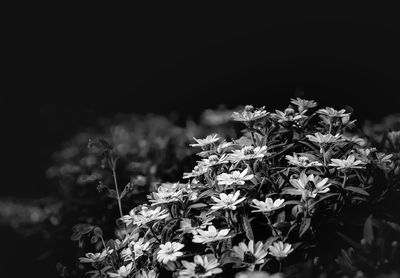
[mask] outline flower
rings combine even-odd
[[[305,200],[308,198],[315,198],[319,194],[328,192],[330,184],[327,184],[328,178],[321,179],[319,176],[315,176],[312,174],[308,176],[303,172],[300,175],[299,179],[290,179],[289,181],[294,188],[288,189],[287,188],[286,193],[293,195],[301,195],[303,200]],[[309,183],[312,182],[312,184]]]
[[[202,139],[197,139],[193,137],[193,139],[198,143],[190,144],[190,146],[195,147],[202,147],[202,148],[212,144],[220,140],[220,138],[215,134],[211,134],[213,135],[208,135],[206,138]]]
[[[306,100],[299,98],[293,99],[292,97],[291,102],[291,103],[298,106],[298,109],[300,113],[310,108],[316,107],[317,105],[317,103],[315,101],[311,100]]]
[[[273,256],[279,260],[288,256],[293,250],[292,245],[288,243],[284,243],[281,241],[277,242],[274,242],[269,248],[269,253]]]
[[[274,202],[272,198],[270,198],[266,197],[265,202],[257,200],[258,199],[253,199],[253,201],[252,201],[254,205],[250,205],[255,208],[257,209],[252,211],[253,212],[267,212],[267,213],[278,209],[284,206],[281,205],[283,204],[285,200],[283,199],[276,199]]]
[[[235,278],[284,278],[284,277],[283,273],[278,273],[270,274],[264,271],[248,271],[244,272],[240,272],[236,274]]]
[[[210,208],[213,210],[225,209],[236,210],[236,206],[244,200],[245,200],[245,197],[238,199],[240,195],[240,191],[236,191],[233,195],[233,193],[229,194],[221,193],[219,194],[219,198],[214,197],[210,197],[217,203]]]
[[[160,250],[158,251],[157,258],[158,261],[164,263],[162,264],[166,264],[171,261],[171,262],[176,261],[177,257],[183,256],[183,252],[180,251],[184,246],[185,245],[177,242],[166,242],[165,244],[161,244],[160,246]]]
[[[345,159],[331,159],[332,164],[331,162],[329,165],[329,166],[336,167],[339,169],[358,169],[365,168],[362,166],[366,163],[360,160],[356,160],[354,155],[350,155]]]
[[[279,110],[276,110],[274,111],[277,112],[270,115],[280,123],[289,122],[294,122],[302,119],[308,117],[300,113],[296,113],[292,108],[288,108],[283,112]]]
[[[256,109],[251,105],[246,105],[244,110],[241,112],[233,112],[232,116],[235,121],[244,122],[251,122],[265,117],[269,114],[266,110],[265,112],[265,107],[263,107]]]
[[[231,184],[243,185],[246,183],[244,182],[250,180],[255,176],[252,174],[247,175],[248,171],[247,167],[246,169],[241,172],[239,171],[234,171],[231,173],[223,173],[217,176],[217,178],[218,184],[223,185],[233,185]]]
[[[332,123],[336,126],[338,124],[337,120],[338,120],[343,124],[353,123],[355,121],[349,122],[350,117],[350,113],[346,113],[345,109],[339,110],[339,111],[334,109],[330,107],[326,107],[325,109],[320,109],[316,112],[321,115],[320,116],[323,121],[328,124]]]
[[[234,246],[233,249],[234,253],[235,256],[240,258],[244,263],[249,264],[248,270],[254,270],[255,265],[264,263],[264,257],[269,253],[263,248],[263,244],[261,241],[257,242],[254,247],[254,241],[250,240],[247,246],[244,242],[240,242],[238,246]]]
[[[218,267],[219,265],[218,261],[213,255],[209,254],[204,256],[196,255],[194,258],[194,262],[189,262],[183,259],[181,262],[185,269],[181,270],[179,273],[179,278],[196,278],[209,277],[215,274],[222,273],[222,269]]]
[[[224,164],[229,162],[226,154],[224,154],[219,157],[216,155],[212,155],[207,158],[201,160],[203,161],[199,162],[206,167],[208,168],[214,166]]]
[[[157,272],[156,274],[155,270],[151,270],[147,271],[143,269],[138,273],[136,274],[135,278],[156,278],[157,276]]]
[[[235,150],[227,157],[233,162],[239,162],[245,160],[257,159],[262,158],[268,154],[267,151],[267,146],[257,147],[250,146],[246,146],[239,150]]]
[[[158,207],[153,210],[144,205],[141,209],[137,215],[134,209],[129,212],[129,215],[126,215],[122,217],[122,221],[127,225],[132,224],[139,226],[146,224],[149,222],[157,220],[161,220],[166,218],[170,215],[169,214],[165,209],[161,210],[161,207]]]
[[[144,238],[140,238],[139,240],[135,242],[133,241],[129,243],[128,248],[126,248],[121,252],[121,256],[124,260],[125,261],[130,261],[135,260],[144,254],[144,252],[149,250],[150,244],[148,241],[144,243]]]
[[[188,173],[184,173],[183,176],[184,179],[195,178],[203,175],[208,172],[208,168],[207,166],[200,163],[197,165],[196,165],[192,171],[193,172]]]
[[[124,266],[124,265],[120,267],[117,271],[117,273],[110,272],[106,273],[112,278],[124,278],[129,276],[133,269],[133,263],[129,263],[128,265]]]
[[[297,156],[297,154],[293,152],[293,156],[287,155],[285,157],[288,161],[289,164],[295,165],[301,167],[306,167],[304,168],[321,166],[323,165],[320,162],[316,161],[310,161],[310,158],[306,156]]]
[[[215,217],[215,216],[207,214],[207,212],[206,211],[202,211],[199,216],[194,216],[194,218],[182,218],[181,222],[180,223],[180,230],[184,233],[192,233],[196,234],[196,230],[199,229],[204,229],[208,226],[212,225],[212,221]]]
[[[178,201],[179,201],[180,197],[182,197],[182,191],[178,183],[165,183],[158,187],[157,192],[154,192],[147,196],[149,200],[152,204],[152,206],[162,204]]]
[[[325,146],[323,145],[335,143],[341,141],[341,135],[339,134],[334,135],[334,136],[330,134],[326,134],[324,135],[318,132],[313,135],[306,135],[307,138],[312,142],[319,144],[321,146]]]
[[[110,250],[109,247],[106,247],[102,252],[94,253],[86,253],[85,256],[87,257],[83,257],[79,258],[79,261],[82,263],[97,263],[103,261],[107,256],[113,252],[113,250]]]
[[[229,238],[228,233],[229,233],[229,229],[222,229],[218,232],[216,228],[212,225],[208,227],[208,230],[197,229],[196,232],[197,234],[193,236],[192,242],[197,243],[207,243],[217,241],[224,239]]]

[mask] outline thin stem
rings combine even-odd
[[[148,226],[151,232],[154,237],[158,242],[159,243],[161,244],[161,241],[160,240],[156,235],[153,229],[149,224]]]
[[[116,173],[116,168],[118,157],[116,159],[112,159],[112,169],[114,182],[117,198],[118,205],[121,218],[123,217],[122,207],[121,203],[121,199],[120,197],[118,185]]]

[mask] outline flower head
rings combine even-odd
[[[156,205],[162,204],[179,201],[183,194],[182,190],[178,183],[165,183],[158,187],[157,192],[155,192],[151,193],[148,197],[149,201],[151,202],[153,206]]]
[[[102,262],[107,256],[113,252],[113,250],[110,250],[109,247],[106,247],[102,252],[94,253],[87,253],[86,252],[85,257],[78,258],[81,263],[95,263]]]
[[[306,136],[310,141],[318,144],[321,146],[328,144],[336,143],[337,142],[342,141],[341,136],[340,134],[333,135],[329,134],[326,134],[324,135],[318,132],[313,135],[308,135]]]
[[[257,147],[250,146],[246,146],[239,150],[235,150],[228,156],[230,161],[234,162],[238,162],[246,160],[257,159],[263,158],[264,156],[268,155],[267,148],[267,146]]]
[[[330,107],[326,107],[325,109],[319,109],[317,112],[325,123],[330,124],[332,123],[335,127],[336,126],[340,123],[345,124],[354,123],[354,121],[350,122],[349,123],[351,113],[346,113],[345,109],[339,110],[339,111],[334,109]]]
[[[156,274],[155,270],[151,270],[147,271],[143,269],[138,273],[136,274],[135,278],[156,278],[157,276],[157,272]]]
[[[242,262],[243,262],[249,265],[249,270],[254,270],[255,265],[264,263],[265,259],[264,261],[265,256],[269,253],[263,248],[263,244],[261,241],[257,242],[254,246],[254,241],[250,240],[247,246],[244,242],[240,242],[238,246],[234,246],[233,249],[234,253],[235,256],[240,258]]]
[[[234,171],[231,173],[223,173],[217,176],[217,178],[218,184],[225,185],[230,185],[234,184],[241,185],[245,184],[246,181],[250,180],[255,176],[252,174],[246,174],[248,173],[248,169],[247,168],[241,172],[239,171]]]
[[[160,249],[157,254],[157,259],[158,261],[164,263],[162,264],[166,264],[171,261],[171,262],[176,261],[177,258],[183,255],[183,252],[180,251],[184,246],[185,245],[177,242],[167,242],[164,244],[160,244]]]
[[[247,122],[247,123],[255,121],[265,117],[269,114],[265,109],[265,107],[263,107],[256,109],[251,105],[247,105],[243,111],[241,112],[233,112],[232,116],[235,121],[243,122]]]
[[[204,229],[208,226],[212,225],[212,220],[216,217],[207,213],[206,211],[202,211],[199,216],[195,216],[194,218],[182,218],[181,222],[180,223],[180,230],[184,233],[190,233],[197,234],[196,230],[199,229]]]
[[[116,273],[112,272],[108,272],[107,274],[112,278],[123,278],[128,277],[133,270],[134,269],[133,264],[134,263],[129,263],[128,265],[124,265],[119,268]]]
[[[275,110],[276,113],[271,114],[272,118],[276,119],[279,123],[292,122],[296,122],[302,119],[308,117],[300,113],[295,112],[295,110],[291,108],[288,108],[284,110],[286,111]]]
[[[304,167],[304,168],[321,166],[323,165],[320,162],[316,161],[311,161],[309,157],[305,156],[297,156],[297,154],[293,152],[293,156],[287,155],[285,157],[288,161],[288,163],[299,167]]]
[[[274,242],[269,248],[269,253],[273,256],[279,260],[288,256],[293,250],[292,246],[288,243],[284,243],[281,241],[277,242]]]
[[[152,221],[166,219],[169,215],[169,214],[165,209],[161,210],[161,206],[154,209],[149,209],[145,204],[137,214],[134,209],[129,212],[129,215],[126,215],[122,217],[122,221],[127,225],[132,224],[139,226],[144,225]]]
[[[299,98],[293,99],[292,97],[291,102],[291,103],[297,106],[300,113],[310,108],[316,107],[317,105],[317,103],[315,101],[311,100],[306,100]]]
[[[350,155],[345,159],[331,159],[332,164],[331,162],[328,166],[337,167],[337,169],[340,169],[344,170],[347,169],[359,169],[364,168],[365,162],[364,162],[360,160],[356,160],[355,156],[354,155]]]
[[[222,229],[219,231],[213,226],[212,225],[208,227],[208,230],[197,229],[196,232],[197,234],[193,236],[192,242],[197,243],[201,243],[205,244],[211,242],[218,241],[229,238],[228,233],[229,233],[229,229]]]
[[[200,139],[192,138],[198,143],[190,144],[190,146],[195,147],[202,147],[202,148],[210,145],[219,141],[221,139],[215,134],[211,134],[213,135],[208,135],[207,137],[203,139]]]
[[[283,207],[284,199],[276,199],[274,202],[273,199],[266,197],[265,202],[264,201],[260,201],[256,199],[253,200],[253,205],[250,205],[255,208],[257,209],[255,210],[251,211],[253,212],[263,212],[268,213],[272,211],[276,210]]]
[[[133,241],[129,243],[128,247],[121,251],[121,256],[124,260],[125,261],[130,261],[135,260],[143,255],[145,251],[148,251],[150,247],[150,243],[148,241],[144,242],[144,238],[140,238],[137,242]]]
[[[287,189],[286,193],[293,195],[301,195],[303,200],[310,198],[315,198],[319,194],[328,192],[330,184],[328,184],[328,178],[322,178],[318,176],[314,176],[313,174],[307,176],[303,171],[298,179],[291,179],[289,180],[291,184],[294,188]]]
[[[179,272],[179,278],[200,278],[213,276],[215,274],[222,273],[222,269],[218,267],[219,265],[218,260],[212,255],[203,255],[205,256],[196,255],[193,262],[189,262],[185,260],[180,261],[185,268]]]
[[[221,193],[219,194],[219,198],[215,197],[211,197],[216,203],[210,208],[213,210],[225,209],[236,210],[236,206],[240,203],[245,200],[245,197],[238,199],[240,195],[240,191],[236,191],[233,195],[233,193],[229,194]]]

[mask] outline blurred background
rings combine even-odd
[[[65,159],[61,152],[74,144],[80,148],[86,148],[86,139],[99,135],[115,134],[118,123],[122,123],[132,136],[146,130],[140,140],[151,140],[155,136],[175,138],[184,132],[186,141],[177,143],[171,139],[177,150],[184,151],[191,135],[205,134],[213,129],[212,124],[205,123],[203,111],[210,108],[228,112],[240,105],[251,104],[273,110],[286,108],[291,96],[317,100],[321,106],[352,109],[361,126],[367,121],[379,123],[385,116],[400,112],[400,41],[399,21],[389,15],[390,8],[379,14],[378,10],[356,13],[351,8],[347,12],[313,13],[307,9],[278,13],[256,9],[231,11],[226,9],[206,13],[190,8],[184,15],[171,7],[161,11],[143,12],[136,10],[132,15],[120,17],[85,11],[80,14],[27,14],[10,19],[6,27],[5,51],[7,87],[1,97],[3,117],[2,134],[6,141],[2,149],[4,167],[2,185],[0,189],[0,230],[3,243],[0,261],[0,273],[8,273],[3,277],[23,277],[39,275],[43,277],[57,277],[56,263],[72,267],[78,243],[70,241],[69,227],[80,218],[71,219],[73,213],[64,215],[66,193],[60,187],[59,173]],[[181,173],[172,170],[167,173],[154,174],[159,178],[173,179]],[[163,116],[154,122],[145,115],[150,113]],[[180,159],[176,165],[185,165],[190,168],[190,160]],[[229,136],[231,126],[221,130]],[[155,135],[151,132],[153,127],[160,132]],[[179,152],[183,158],[192,154]],[[159,165],[165,165],[166,157]],[[168,130],[174,130],[173,137]],[[23,259],[24,267],[19,267]]]

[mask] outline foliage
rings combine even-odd
[[[75,227],[73,239],[83,242],[83,238],[90,238],[95,247],[96,253],[87,253],[79,262],[92,266],[88,274],[93,277],[232,277],[237,273],[238,277],[255,277],[256,273],[246,272],[257,270],[260,277],[341,276],[361,277],[399,271],[398,266],[399,214],[387,204],[387,200],[397,200],[399,187],[398,134],[388,137],[391,149],[385,148],[386,153],[373,147],[374,142],[361,137],[349,112],[328,107],[317,111],[315,102],[294,98],[288,108],[271,112],[248,105],[242,111],[233,113],[233,119],[244,126],[241,137],[227,141],[215,134],[196,140],[191,146],[200,150],[200,159],[192,170],[187,171],[180,182],[165,182],[159,185],[147,196],[149,203],[135,206],[124,215],[126,206],[121,206],[121,214],[117,222],[116,238],[106,241],[99,226],[82,224]],[[119,156],[117,147],[105,140],[99,140],[94,143],[99,150],[106,170],[115,178],[115,164]],[[127,188],[123,189],[115,182],[113,187],[104,182],[107,192],[120,203]]]

